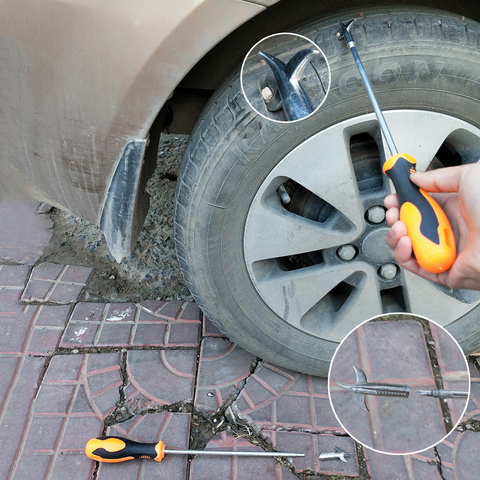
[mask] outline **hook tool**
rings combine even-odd
[[[211,455],[265,457],[302,457],[306,454],[300,453],[264,452],[226,451],[204,450],[187,450],[165,449],[165,445],[163,441],[151,443],[142,443],[133,441],[122,437],[114,436],[101,436],[90,440],[87,444],[86,449],[86,455],[93,460],[106,463],[117,463],[139,458],[149,458],[161,463],[166,454],[195,455]]]
[[[334,446],[334,452],[330,452],[322,453],[319,455],[319,459],[323,461],[323,460],[327,460],[338,459],[345,463],[347,462],[346,458],[351,458],[350,454],[346,452],[344,452],[338,447]]]
[[[389,149],[392,156],[383,164],[383,171],[392,181],[397,192],[400,206],[400,220],[406,224],[409,237],[412,241],[413,251],[418,264],[424,269],[432,273],[439,273],[448,270],[452,265],[456,257],[455,239],[449,221],[439,204],[426,192],[418,187],[410,181],[410,174],[416,172],[416,159],[410,155],[398,152],[367,75],[356,49],[356,45],[350,30],[355,20],[350,20],[346,25],[339,21],[342,30],[338,39],[344,39],[353,56]]]
[[[409,386],[397,384],[377,383],[367,382],[365,373],[360,369],[354,366],[353,367],[356,373],[357,381],[355,384],[348,384],[336,382],[338,386],[355,393],[355,399],[362,409],[368,412],[369,411],[366,405],[365,395],[388,396],[409,397]]]

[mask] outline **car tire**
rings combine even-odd
[[[339,212],[329,228],[348,238],[356,261],[367,280],[359,280],[353,274],[342,283],[348,293],[340,292],[338,311],[330,299],[309,313],[309,320],[303,324],[303,318],[290,323],[282,313],[301,291],[288,291],[288,285],[308,285],[280,282],[277,293],[263,283],[270,270],[280,279],[287,275],[302,275],[306,270],[326,266],[325,274],[313,282],[316,288],[351,261],[338,257],[339,242],[319,253],[301,245],[305,240],[305,231],[293,243],[267,219],[263,229],[258,211],[272,201],[278,215],[295,215],[314,230],[323,210],[333,207],[307,191],[293,192],[297,206],[283,206],[269,181],[291,155],[296,156],[306,179],[307,167],[301,163],[314,146],[318,154],[318,168],[309,169],[332,190],[342,188],[341,169],[337,168],[335,145],[330,140],[323,144],[319,139],[329,132],[348,133],[356,140],[349,144],[350,167],[344,166],[353,178],[366,183],[351,199],[364,203],[365,210],[389,193],[389,182],[379,174],[380,162],[389,154],[384,149],[372,109],[349,49],[337,38],[338,21],[358,17],[358,12],[349,11],[308,23],[295,31],[319,45],[329,61],[331,72],[331,89],[321,109],[307,119],[294,123],[280,123],[265,119],[251,110],[243,95],[237,70],[212,97],[192,133],[183,161],[177,185],[175,215],[175,237],[179,262],[189,289],[203,311],[232,341],[261,358],[296,371],[325,376],[336,347],[349,328],[378,313],[401,310],[424,314],[421,307],[411,307],[414,287],[408,294],[408,283],[414,281],[399,270],[390,289],[383,289],[385,278],[378,280],[378,264],[391,254],[381,249],[385,258],[370,260],[361,243],[376,228],[387,229],[383,222],[380,227],[366,220],[341,222],[350,215],[349,208]],[[474,162],[480,147],[480,55],[480,25],[459,16],[436,10],[410,7],[376,8],[364,9],[352,31],[358,50],[395,139],[404,144],[398,146],[417,157],[420,169]],[[450,292],[425,282],[425,303],[433,302],[434,321],[446,325],[468,354],[480,346],[479,297],[475,292]],[[367,292],[358,286],[363,283],[376,282],[378,299],[385,290],[393,295],[384,306],[370,308]],[[281,264],[291,253],[279,255],[281,241],[299,245],[294,263],[284,268]],[[430,138],[449,125],[453,126],[438,146]],[[442,304],[458,312],[450,317],[443,315]],[[272,259],[265,252],[258,253],[269,241],[272,246]],[[336,334],[328,334],[328,322],[341,327]],[[347,306],[352,310],[353,320],[339,314]],[[417,122],[420,136],[413,135],[412,123]],[[396,292],[405,292],[399,302],[395,302]],[[370,250],[379,250],[378,241]],[[280,181],[290,182],[289,174]],[[437,164],[429,162],[435,155]]]

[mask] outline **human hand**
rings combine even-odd
[[[400,266],[426,279],[446,286],[453,289],[462,288],[476,290],[480,290],[480,161],[479,163],[438,169],[422,173],[415,173],[410,176],[413,183],[430,193],[443,209],[449,220],[456,240],[457,252],[457,257],[453,265],[448,271],[437,274],[428,272],[419,266],[412,253],[412,243],[407,234],[407,226],[399,220],[399,206],[396,193],[388,196],[383,200],[387,208],[386,219],[391,228],[387,236],[387,243],[394,252],[395,259]]]

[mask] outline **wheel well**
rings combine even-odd
[[[211,94],[231,72],[241,64],[245,55],[254,44],[270,34],[290,30],[317,17],[323,16],[345,8],[357,8],[360,16],[365,5],[365,0],[348,0],[339,8],[339,3],[326,0],[304,0],[300,3],[296,0],[281,0],[244,24],[225,38],[203,57],[182,80],[162,112],[166,118],[165,131],[171,133],[190,133],[198,117]],[[463,0],[369,0],[368,6],[408,5],[435,8],[465,16],[480,22],[480,5]]]

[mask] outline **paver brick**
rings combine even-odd
[[[129,384],[125,391],[128,399],[133,405],[146,403],[151,406],[168,405],[173,403],[193,401],[197,351],[191,350],[152,350],[148,351],[128,351],[127,370]]]
[[[138,305],[134,304],[80,303],[76,305],[62,339],[60,346],[65,348],[94,347],[190,347],[194,348],[198,346],[201,324],[199,309],[190,303],[176,302],[149,302]]]
[[[64,478],[67,471],[69,478],[84,480],[91,477],[93,473],[92,463],[84,454],[85,445],[88,439],[100,434],[105,416],[114,408],[119,396],[119,387],[121,378],[119,366],[119,354],[98,354],[96,355],[59,355],[52,358],[42,383],[35,397],[32,393],[28,398],[30,406],[24,428],[18,430],[23,432],[21,445],[18,450],[12,479],[27,480],[37,480],[41,478]],[[108,408],[101,405],[101,400],[108,396]],[[12,455],[10,460],[16,457]]]
[[[93,270],[92,268],[66,265],[60,265],[46,262],[34,267],[31,274],[22,297],[22,303],[40,303],[45,302],[61,304],[72,304],[76,302],[85,287],[89,277]]]
[[[455,440],[454,449],[452,453],[452,461],[455,478],[459,480],[469,480],[478,478],[478,473],[480,470],[480,441],[478,432],[465,431],[459,435]],[[480,417],[479,415],[471,417],[477,421]]]
[[[16,369],[3,397],[0,402],[0,445],[2,445],[2,454],[0,457],[0,479],[6,479],[10,472],[13,472],[15,459],[19,456],[19,450],[25,439],[24,431],[28,425],[32,407],[32,403],[41,373],[45,365],[45,358],[23,357],[17,359]],[[32,480],[37,477],[30,477]],[[28,480],[28,476],[23,478]]]
[[[29,273],[30,267],[27,265],[0,265],[0,288],[10,288],[23,289],[27,278]]]

